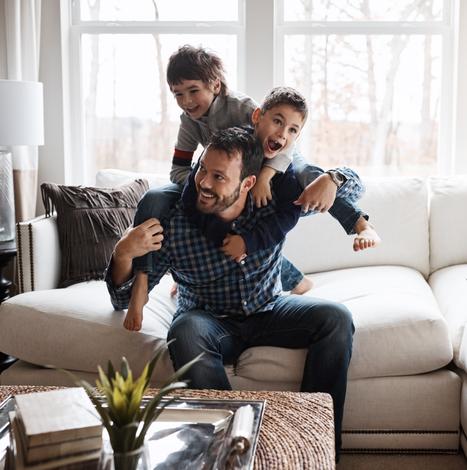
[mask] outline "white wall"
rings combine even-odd
[[[62,34],[60,17],[61,13],[60,5],[65,6],[66,1],[44,0],[42,4],[41,27],[41,46],[39,80],[44,84],[44,111],[45,145],[39,148],[39,164],[38,179],[39,191],[37,207],[37,214],[44,213],[40,193],[40,183],[45,182],[67,183],[69,179],[67,173],[67,159],[70,155],[67,139],[68,132],[67,125],[68,120],[65,93],[67,86],[66,71],[63,70],[62,59],[62,48],[66,43],[66,38]]]

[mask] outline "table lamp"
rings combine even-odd
[[[35,146],[44,144],[43,108],[43,90],[42,83],[36,82],[9,80],[0,80],[0,243],[15,239],[15,220],[12,161],[11,152],[8,151],[8,147],[13,146],[26,145]]]

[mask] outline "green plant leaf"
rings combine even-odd
[[[107,395],[111,395],[112,387],[110,380],[108,378],[105,374],[101,366],[98,366],[98,372],[99,376],[98,387]]]
[[[126,357],[122,357],[121,370],[121,374],[125,380],[127,379],[130,368],[127,360]]]
[[[113,365],[111,361],[109,359],[107,367],[108,370],[107,375],[109,381],[111,381],[115,376],[115,370]]]
[[[172,374],[164,383],[161,388],[163,388],[169,384],[182,378],[183,375],[197,362],[204,356],[204,353],[201,353],[193,359],[185,364]]]
[[[158,350],[153,358],[149,363],[148,365],[147,380],[145,386],[145,388],[147,388],[151,380],[154,369],[160,358],[164,353],[166,349],[162,346],[158,349]],[[171,340],[167,342],[167,346],[168,345],[174,341],[175,340]]]

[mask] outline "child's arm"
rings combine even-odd
[[[271,185],[272,178],[278,173],[284,173],[290,165],[291,161],[291,156],[285,152],[277,155],[271,159],[265,159],[264,163],[255,185],[252,189],[252,196],[257,207],[265,207],[272,198]]]
[[[246,255],[282,242],[285,236],[297,223],[300,215],[300,208],[293,203],[299,194],[301,189],[290,168],[285,174],[276,176],[273,181],[274,201],[275,206],[272,212],[257,222],[252,230],[227,235],[222,248],[223,252],[237,261]],[[244,245],[244,253],[240,252]]]
[[[365,188],[357,173],[348,167],[339,167],[328,171],[336,171],[343,179],[343,184],[337,189],[336,197],[344,197],[354,202],[360,198],[364,192]],[[295,148],[292,155],[293,159],[293,165],[297,179],[301,186],[304,190],[320,176],[325,173],[322,168],[309,164],[299,152]]]
[[[263,166],[258,177],[256,182],[252,190],[252,194],[256,207],[265,207],[272,198],[271,185],[271,181],[277,172],[272,168],[267,166]]]
[[[183,185],[190,173],[193,156],[200,142],[200,131],[196,123],[183,114],[180,117],[180,124],[172,162],[172,166],[170,172],[170,182]]]

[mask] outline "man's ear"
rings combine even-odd
[[[246,192],[250,191],[255,184],[256,182],[256,176],[254,175],[250,175],[246,177],[245,177],[242,182],[241,185],[241,191],[245,191]]]
[[[261,109],[259,108],[257,108],[253,111],[251,119],[252,120],[252,124],[255,125],[258,123],[261,115]]]

